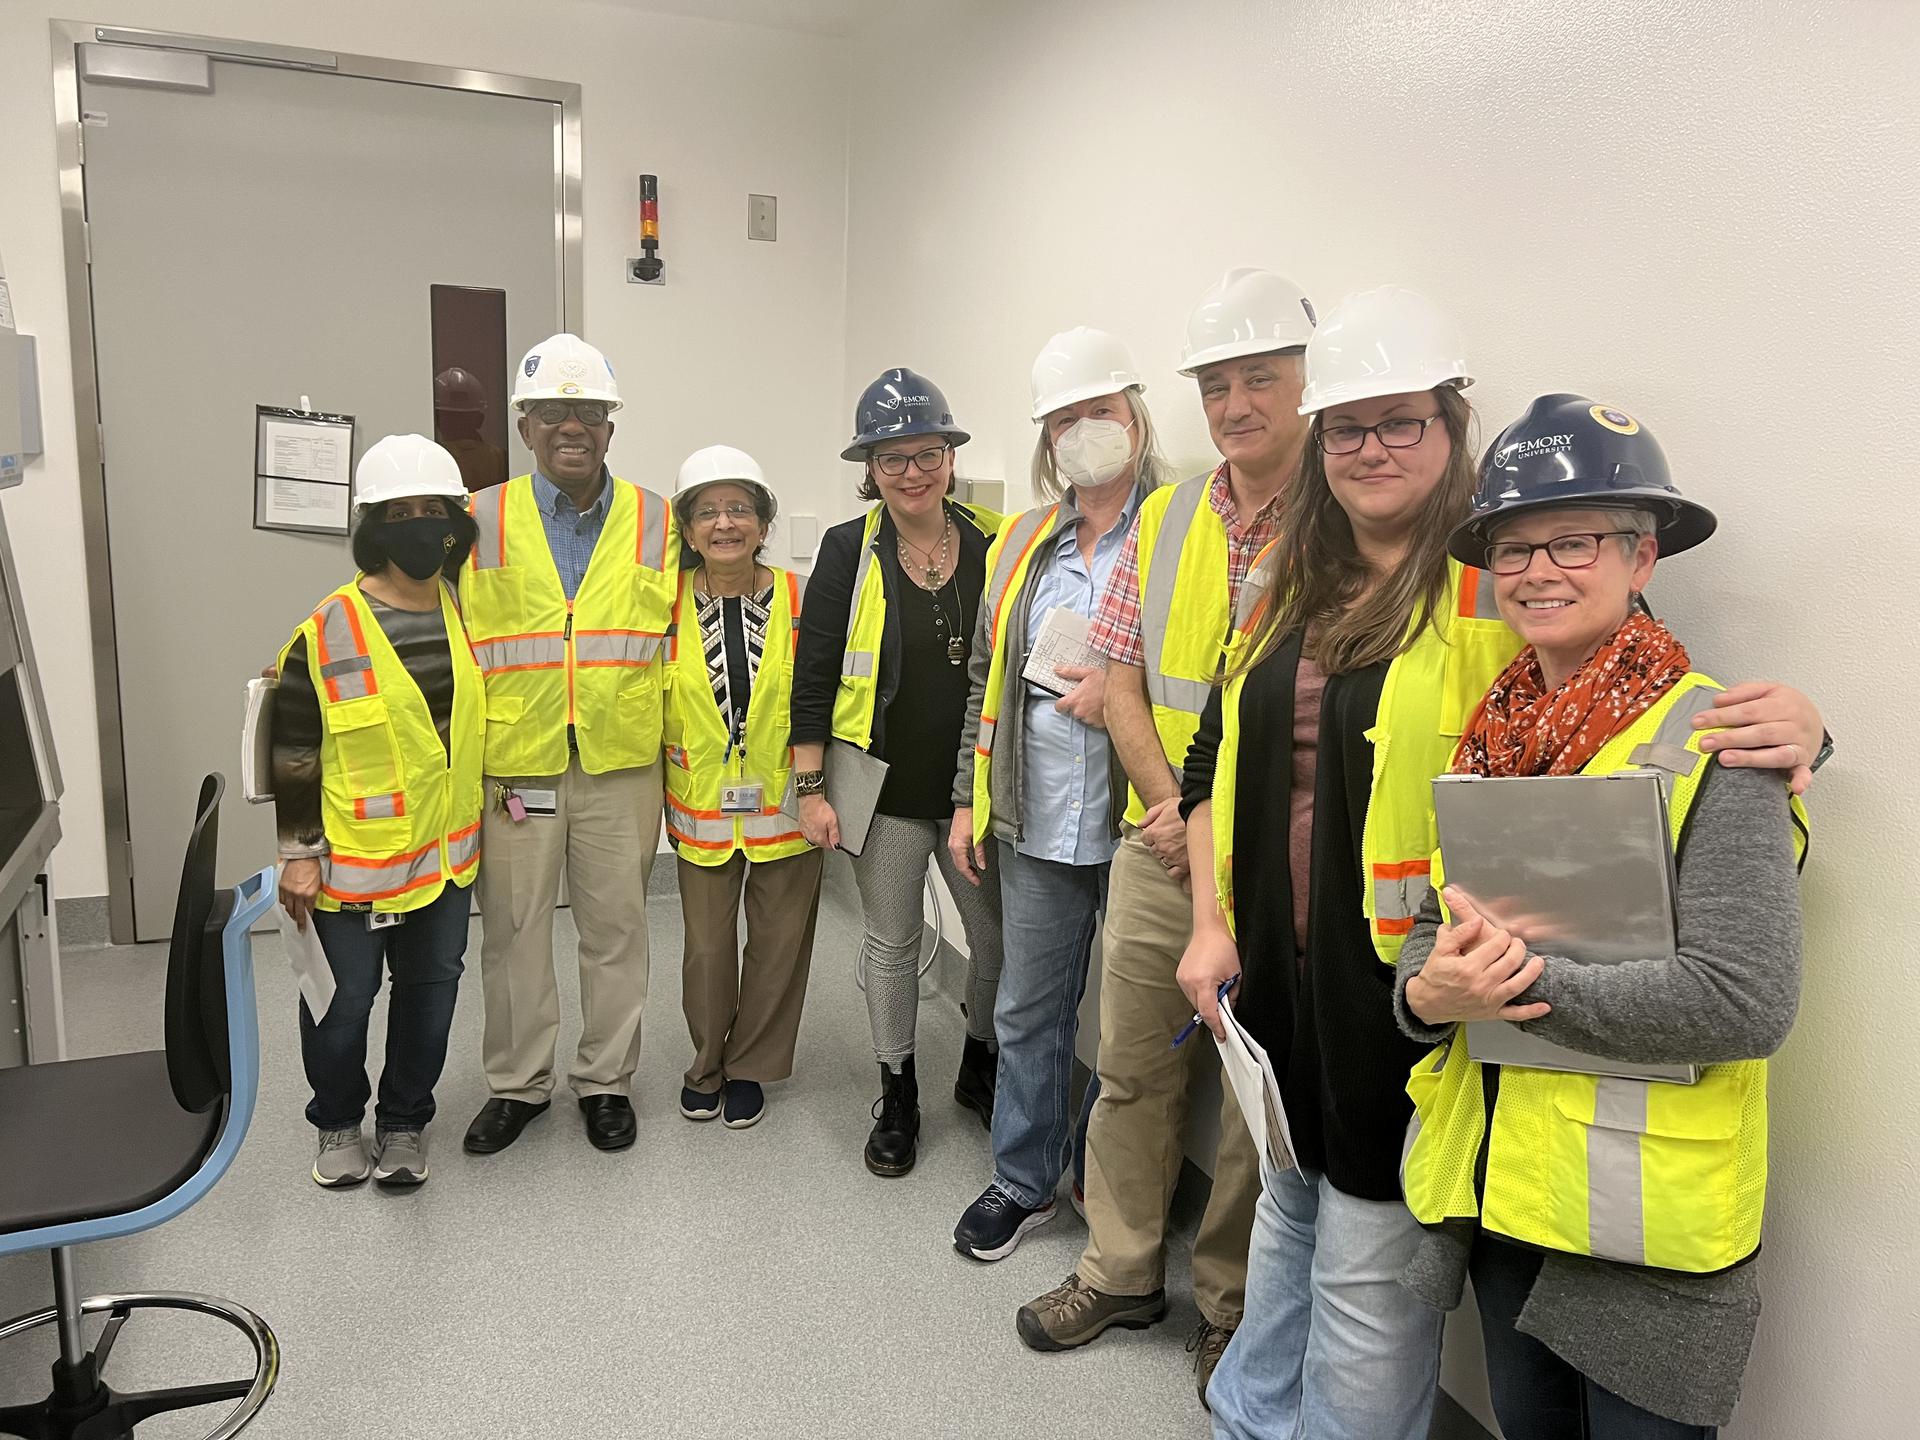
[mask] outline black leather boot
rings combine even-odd
[[[975,1112],[985,1126],[990,1132],[994,1105],[997,1067],[997,1055],[985,1041],[968,1035],[965,1039],[959,1072],[954,1087],[954,1099],[961,1105]]]
[[[881,1064],[883,1091],[874,1107],[875,1123],[865,1148],[865,1163],[873,1174],[889,1178],[903,1176],[913,1168],[917,1157],[917,1139],[919,1128],[918,1090],[913,1058],[908,1056],[898,1074]]]

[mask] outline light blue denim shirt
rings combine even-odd
[[[1055,695],[1027,684],[1021,774],[1025,792],[1021,818],[1023,833],[1015,848],[1021,855],[1073,865],[1106,864],[1116,850],[1110,827],[1110,767],[1108,732],[1055,710]],[[1049,562],[1033,582],[1028,633],[1037,635],[1047,615],[1059,605],[1091,620],[1130,530],[1140,496],[1137,488],[1113,526],[1096,541],[1090,566],[1077,545],[1077,526],[1063,530],[1056,538]]]
[[[533,486],[543,525],[566,598],[570,601],[574,599],[589,565],[609,512],[612,489],[612,476],[603,470],[603,483],[596,499],[584,512],[577,510],[568,496],[537,470],[533,476]]]

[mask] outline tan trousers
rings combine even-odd
[[[638,1058],[649,967],[646,891],[662,823],[663,779],[661,764],[588,775],[575,756],[567,773],[554,777],[487,777],[479,884],[483,931],[481,952],[484,1006],[483,1063],[493,1096],[538,1103],[554,1091],[559,1009],[551,929],[563,869],[578,940],[582,1031],[569,1082],[576,1095],[627,1094]],[[556,814],[516,822],[497,804],[494,785],[557,790]]]
[[[724,1079],[772,1082],[791,1076],[817,921],[824,852],[816,849],[772,861],[751,863],[738,851],[722,866],[703,866],[675,857],[684,919],[683,1006],[694,1051],[684,1084],[706,1095],[718,1092]],[[738,926],[743,890],[747,925],[744,955],[739,947]]]
[[[1087,1132],[1085,1190],[1089,1238],[1078,1272],[1087,1285],[1124,1296],[1150,1293],[1164,1285],[1168,1212],[1183,1158],[1183,1136],[1194,1069],[1214,1054],[1210,1036],[1198,1031],[1177,1050],[1169,1048],[1173,1037],[1192,1016],[1192,1007],[1175,978],[1191,929],[1191,900],[1129,825],[1113,861],[1103,942],[1098,1069],[1101,1088]],[[1221,1132],[1211,1195],[1193,1247],[1194,1297],[1203,1315],[1215,1325],[1233,1329],[1243,1314],[1249,1242],[1260,1179],[1258,1155],[1230,1088],[1223,1086]]]

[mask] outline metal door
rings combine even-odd
[[[203,773],[236,771],[242,690],[322,596],[353,573],[346,538],[254,529],[255,405],[299,406],[355,417],[354,456],[387,432],[434,433],[434,337],[429,321],[431,287],[458,286],[505,292],[507,360],[566,324],[570,256],[566,148],[578,140],[563,101],[341,73],[350,57],[325,56],[333,71],[212,58],[210,93],[77,77],[78,135],[99,411],[106,576],[94,575],[96,658],[104,627],[113,667],[99,678],[115,940],[163,938],[171,924],[180,837]],[[247,807],[231,784],[222,821],[227,868],[241,870],[273,855],[272,807]],[[528,460],[514,435],[508,473],[523,473]],[[495,89],[499,78],[423,71]]]

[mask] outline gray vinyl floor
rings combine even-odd
[[[1085,1235],[1070,1207],[995,1266],[966,1262],[951,1249],[951,1226],[991,1173],[987,1135],[949,1096],[963,1031],[952,1001],[930,994],[920,1012],[924,1127],[919,1168],[901,1181],[872,1178],[859,1159],[877,1079],[853,972],[858,906],[844,875],[835,876],[823,909],[796,1077],[770,1090],[767,1119],[744,1133],[681,1119],[675,1100],[689,1048],[679,1009],[679,915],[666,863],[656,876],[649,1023],[636,1085],[640,1143],[615,1156],[590,1149],[568,1096],[499,1157],[468,1157],[458,1140],[486,1093],[478,1062],[478,947],[471,952],[432,1144],[432,1180],[416,1193],[324,1192],[312,1185],[293,984],[272,937],[255,946],[266,1071],[259,1108],[235,1168],[202,1204],[162,1229],[79,1252],[81,1291],[184,1290],[230,1297],[266,1316],[284,1346],[284,1376],[249,1436],[696,1437],[1205,1436],[1183,1343],[1195,1322],[1183,1244],[1171,1267],[1172,1315],[1151,1332],[1116,1332],[1080,1353],[1030,1354],[1013,1331],[1015,1307],[1067,1275]],[[163,947],[69,949],[64,966],[70,1049],[76,1056],[160,1046]],[[108,1372],[121,1389],[231,1378],[251,1368],[245,1343],[210,1320],[144,1315],[127,1326]],[[43,1393],[53,1341],[44,1330],[0,1352],[0,1404]],[[50,1304],[51,1282],[42,1256],[0,1258],[0,1318]],[[572,922],[562,911],[555,927],[565,1013],[575,1015]],[[209,1423],[178,1419],[141,1428],[142,1437],[202,1436]],[[562,1067],[575,1033],[563,1025]]]

